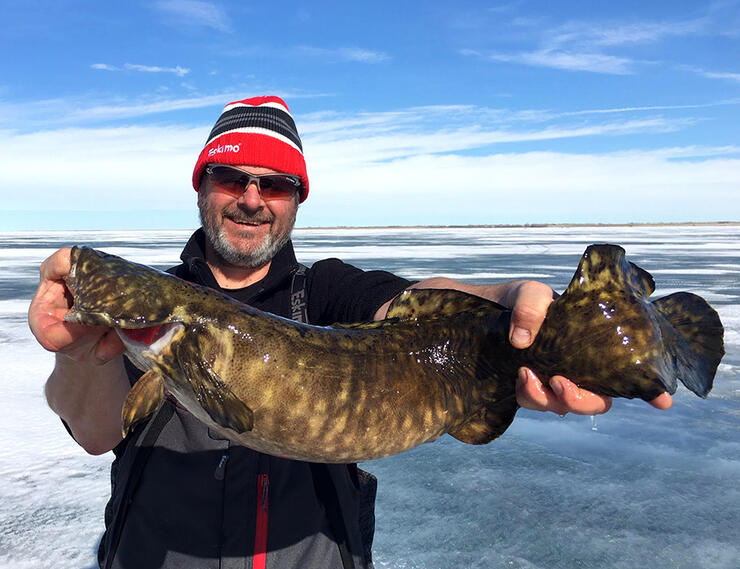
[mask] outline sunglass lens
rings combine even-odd
[[[212,167],[209,175],[211,182],[221,190],[231,193],[239,195],[243,193],[248,180],[248,176],[232,168],[220,167]]]
[[[264,199],[283,199],[292,197],[299,188],[299,184],[294,180],[285,176],[279,175],[264,175],[260,177],[260,186],[261,194]]]

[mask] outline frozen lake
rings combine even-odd
[[[618,243],[626,249],[628,258],[654,275],[657,286],[655,298],[682,289],[702,295],[716,307],[725,325],[726,354],[708,400],[701,400],[680,386],[673,409],[660,413],[641,401],[616,400],[612,411],[596,418],[521,412],[503,438],[481,448],[465,445],[447,437],[407,453],[362,465],[379,477],[375,561],[378,569],[518,568],[735,569],[740,566],[740,376],[740,226],[721,226],[345,229],[296,229],[294,240],[299,260],[308,264],[331,255],[364,268],[383,268],[414,279],[440,275],[481,283],[524,278],[542,280],[561,292],[570,279],[585,245],[596,242]],[[110,455],[89,457],[75,445],[45,402],[42,390],[54,358],[36,344],[26,326],[26,309],[36,286],[39,263],[61,245],[86,244],[164,269],[176,263],[189,231],[149,231],[145,232],[58,232],[8,233],[0,237],[0,344],[3,362],[0,389],[0,569],[80,569],[94,566],[96,545],[102,530],[103,509],[108,497]]]

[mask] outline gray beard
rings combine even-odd
[[[267,264],[290,239],[296,216],[297,209],[293,211],[292,218],[289,225],[290,229],[287,233],[277,238],[270,234],[266,235],[261,244],[253,251],[249,253],[241,252],[230,244],[226,238],[222,229],[216,225],[214,215],[207,215],[207,206],[199,204],[199,214],[201,223],[207,239],[211,244],[216,255],[221,263],[234,267],[254,269],[259,268]],[[210,223],[209,218],[214,221],[214,223]]]

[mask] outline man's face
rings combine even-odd
[[[252,183],[240,197],[223,192],[209,182],[208,176],[205,176],[198,192],[198,204],[201,222],[207,238],[220,262],[230,266],[246,268],[258,268],[266,265],[288,240],[295,222],[298,205],[298,195],[285,199],[263,200],[259,193],[256,184]],[[253,166],[238,166],[243,170],[256,175],[275,173],[274,170]]]

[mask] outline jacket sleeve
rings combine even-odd
[[[347,323],[372,320],[378,308],[409,286],[413,282],[388,272],[376,270],[365,271],[333,258],[316,262],[308,272],[307,279],[308,313],[310,322],[319,325],[329,325],[336,322]]]

